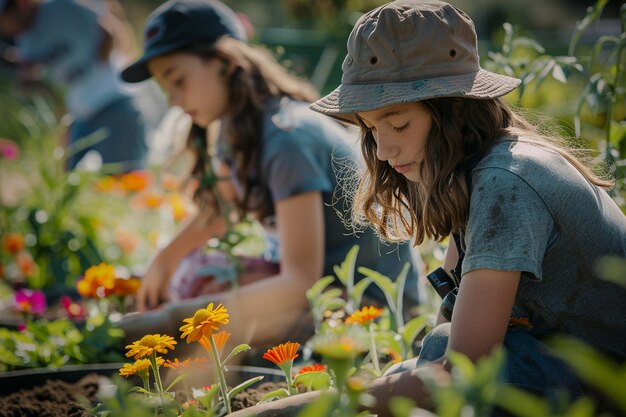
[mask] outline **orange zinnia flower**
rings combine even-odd
[[[228,318],[229,316],[226,308],[220,303],[214,310],[213,303],[209,303],[206,309],[198,309],[192,318],[188,318],[183,320],[186,324],[181,326],[179,330],[183,332],[181,338],[187,337],[187,343],[194,341],[199,341],[204,336],[211,336],[222,325],[228,324]]]
[[[300,355],[296,353],[300,345],[300,344],[296,342],[286,342],[288,343],[281,344],[268,350],[263,356],[263,358],[268,360],[279,366],[283,364],[288,361],[292,361]]]
[[[146,335],[138,341],[133,342],[133,344],[125,347],[130,350],[126,354],[127,357],[134,356],[135,359],[139,359],[151,355],[156,352],[157,353],[166,354],[168,350],[173,350],[175,344],[177,344],[173,337],[165,335],[155,334],[149,334],[151,335]]]
[[[21,251],[24,247],[24,239],[22,235],[17,233],[8,233],[3,240],[3,246],[5,251],[13,255],[15,255]]]
[[[373,320],[382,314],[384,310],[383,308],[379,308],[372,306],[365,306],[355,312],[345,319],[345,323],[348,324],[358,323],[361,324],[365,324]]]
[[[122,176],[119,181],[123,189],[127,191],[134,192],[141,191],[147,188],[147,186],[152,182],[152,176],[150,172],[141,170],[137,170],[128,173]]]
[[[231,333],[227,331],[220,331],[222,332],[215,333],[210,337],[212,337],[218,351],[221,352],[224,346],[229,338]],[[206,336],[202,336],[198,341],[209,353],[211,349],[211,345],[209,340]]]
[[[172,360],[167,359],[163,366],[168,368],[177,369],[179,370],[185,368],[190,365],[191,361],[191,359],[187,358],[181,362],[178,358],[174,358],[173,362]]]
[[[33,276],[37,273],[38,268],[29,253],[23,252],[16,255],[16,263],[20,271],[23,275],[28,277]]]
[[[116,278],[114,282],[114,288],[105,292],[106,297],[112,293],[120,297],[137,294],[138,291],[141,285],[141,280],[137,278]]]

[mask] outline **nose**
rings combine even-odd
[[[376,154],[377,158],[381,161],[387,161],[393,158],[397,152],[396,148],[390,140],[386,139],[384,135],[376,134],[374,136],[377,146]]]

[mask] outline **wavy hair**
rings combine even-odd
[[[261,141],[263,117],[269,103],[274,99],[286,97],[301,101],[311,102],[320,97],[311,84],[293,75],[275,59],[266,48],[245,43],[229,37],[223,37],[214,44],[198,42],[181,49],[179,52],[194,54],[204,59],[216,58],[235,63],[235,68],[228,75],[228,102],[226,114],[222,120],[224,136],[232,154],[237,178],[243,189],[243,197],[236,203],[240,216],[250,211],[250,205],[254,203],[254,209],[261,218],[273,211],[273,205],[269,196],[258,192],[263,181],[263,173],[260,167]],[[188,148],[194,153],[196,162],[190,175],[196,178],[204,178],[209,170],[210,158],[204,158],[208,150],[207,141],[197,139],[207,132],[195,125],[189,133]],[[213,187],[199,187],[194,196],[194,201],[215,204]],[[257,181],[250,182],[255,176]]]
[[[590,182],[603,188],[612,188],[613,182],[596,175],[586,164],[583,153],[567,147],[559,137],[541,133],[537,127],[515,112],[500,99],[438,98],[422,101],[428,108],[432,118],[432,126],[427,138],[425,149],[426,158],[419,165],[419,181],[411,181],[394,170],[388,163],[378,160],[376,156],[377,146],[372,134],[361,121],[361,150],[365,160],[366,170],[359,183],[354,200],[352,219],[357,224],[371,223],[384,239],[392,241],[414,239],[415,246],[421,244],[426,238],[441,241],[452,233],[464,230],[469,214],[470,193],[468,179],[472,169],[500,137],[510,137],[520,141],[529,142],[551,149],[564,157]]]

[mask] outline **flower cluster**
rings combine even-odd
[[[87,269],[83,278],[77,282],[77,289],[80,295],[85,298],[105,298],[114,295],[114,296],[123,297],[137,293],[141,284],[140,280],[136,278],[121,278],[116,276],[115,268],[111,265],[104,263],[97,265]]]
[[[0,278],[4,278],[14,286],[20,286],[25,283],[31,278],[36,277],[39,271],[32,257],[26,248],[25,239],[23,235],[15,232],[5,234],[2,240],[2,250],[0,254]]]

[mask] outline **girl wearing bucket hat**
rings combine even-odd
[[[354,218],[367,220],[387,239],[412,237],[416,245],[428,238],[440,241],[452,235],[443,268],[429,275],[435,285],[450,289],[443,302],[438,326],[424,339],[419,359],[392,368],[388,374],[413,369],[429,362],[446,363],[446,350],[459,351],[475,361],[502,345],[507,353],[503,376],[506,381],[539,393],[561,388],[577,396],[584,390],[576,377],[564,363],[549,354],[544,342],[547,337],[559,334],[579,339],[622,363],[626,358],[626,287],[599,278],[595,265],[604,256],[626,257],[626,218],[606,191],[613,183],[594,174],[555,138],[544,135],[505,104],[500,97],[514,90],[520,80],[485,71],[480,67],[474,24],[465,13],[446,3],[434,0],[398,0],[370,11],[358,20],[348,39],[341,86],[311,105],[311,109],[361,127],[361,149],[367,165],[354,199]],[[391,388],[382,384],[385,397],[411,392],[411,384],[403,383]]]
[[[176,332],[183,319],[212,302],[221,302],[228,308],[236,325],[232,338],[248,343],[283,341],[285,337],[297,338],[293,331],[309,308],[305,293],[320,277],[333,273],[333,266],[341,263],[354,244],[360,245],[357,263],[396,279],[407,261],[411,266],[406,287],[407,302],[417,302],[417,285],[409,244],[385,248],[371,229],[358,234],[346,228],[336,211],[348,208],[338,168],[354,170],[357,159],[346,127],[310,110],[309,103],[319,97],[309,84],[290,75],[265,49],[248,44],[236,15],[221,2],[196,0],[167,1],[149,16],[144,32],[144,55],[122,72],[121,77],[128,82],[138,82],[153,76],[168,94],[171,105],[181,107],[193,120],[188,146],[196,156],[192,176],[203,179],[209,164],[213,164],[220,180],[217,186],[222,195],[231,200],[238,213],[255,215],[267,228],[268,236],[275,235],[278,248],[267,257],[276,263],[259,278],[245,271],[239,277],[240,282],[254,281],[239,288],[208,295],[202,293],[217,290],[211,283],[193,291],[177,286],[175,270],[187,254],[224,232],[224,223],[212,187],[200,187],[195,194],[200,209],[196,217],[157,255],[144,276],[139,298],[140,310],[153,309],[164,300],[170,300],[163,308],[128,318],[122,325],[127,329],[145,333],[146,317],[153,315],[155,326],[166,327],[169,320]],[[207,129],[213,121],[221,121],[215,152],[207,146]],[[372,297],[384,298],[383,294],[371,293]]]

